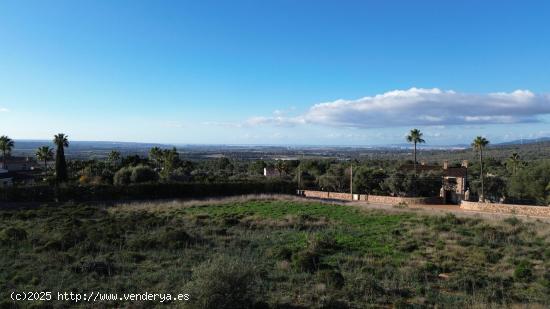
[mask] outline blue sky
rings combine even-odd
[[[483,135],[496,142],[522,138],[549,136],[550,88],[550,1],[151,1],[40,1],[2,0],[0,4],[0,133],[16,139],[48,139],[56,133],[65,131],[72,140],[109,140],[178,143],[362,145],[401,143],[406,132],[413,127],[421,128],[429,144],[451,144],[467,142],[477,135]]]

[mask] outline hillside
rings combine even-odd
[[[442,306],[453,307],[522,304],[550,305],[550,225],[542,222],[526,222],[513,218],[489,221],[476,218],[461,218],[450,215],[429,216],[405,209],[391,211],[362,210],[349,206],[283,199],[239,199],[211,202],[167,202],[120,205],[109,207],[86,205],[52,205],[34,209],[0,211],[0,269],[0,299],[8,306],[6,291],[63,291],[111,293],[188,293],[191,300],[169,302],[176,308],[361,308],[369,304],[377,306],[397,305]],[[118,300],[102,302],[108,307],[129,306],[128,302]],[[162,306],[158,300],[145,303],[136,302],[134,308]],[[82,302],[77,306],[89,308],[90,303]],[[50,302],[58,307],[64,303]]]

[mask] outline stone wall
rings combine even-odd
[[[304,190],[299,190],[297,195],[301,195],[306,197],[315,198],[319,198],[328,199],[329,197],[329,192],[320,191]]]
[[[550,207],[542,206],[515,205],[511,204],[486,203],[462,201],[460,207],[461,209],[473,211],[487,212],[498,213],[513,214],[529,216],[542,217],[550,217]]]
[[[329,198],[333,199],[344,200],[352,200],[352,195],[349,193],[345,193],[329,192]]]
[[[371,203],[390,204],[395,205],[393,204],[405,203],[413,205],[414,204],[425,204],[425,198],[419,198],[397,197],[387,196],[369,195],[365,195],[365,200]]]
[[[411,205],[416,204],[436,204],[443,203],[441,199],[436,197],[432,198],[421,197],[419,198],[401,197],[383,196],[373,195],[359,194],[355,194],[355,200],[370,202],[370,203],[389,204],[394,205],[399,203],[404,202]],[[346,200],[352,200],[352,195],[348,193],[342,193],[319,191],[306,190],[302,191],[299,191],[298,194],[306,197],[315,198],[327,199]]]

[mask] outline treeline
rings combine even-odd
[[[179,184],[192,184],[197,187],[220,183],[239,183],[246,187],[272,180],[290,183],[296,188],[343,192],[349,192],[352,184],[354,193],[402,196],[438,196],[442,183],[442,171],[417,172],[402,169],[402,165],[413,165],[413,160],[360,160],[344,161],[332,159],[272,160],[263,160],[251,161],[223,158],[195,161],[181,159],[176,149],[163,150],[159,157],[150,156],[146,158],[137,156],[120,157],[113,153],[107,160],[76,160],[67,162],[68,179],[64,185],[72,188],[79,187],[75,192],[88,191],[93,192],[98,186],[104,191],[123,192],[155,185],[159,189],[162,185]],[[550,200],[550,160],[526,161],[516,154],[503,161],[488,156],[483,160],[485,199],[495,202],[547,205]],[[476,200],[481,194],[480,162],[472,161],[469,166],[467,187],[470,191],[472,199]],[[48,170],[44,177],[44,183],[53,188],[56,183],[55,170]],[[121,193],[120,196],[133,196],[155,197],[154,192],[150,195],[146,190],[142,195]],[[271,170],[275,175],[267,178],[263,176],[264,168]],[[461,166],[458,161],[450,161],[448,166]],[[425,162],[431,165],[441,165],[442,162]],[[105,193],[106,196],[119,196],[118,193]],[[353,182],[349,177],[353,165]],[[40,198],[35,193],[31,195]]]
[[[224,157],[208,160],[187,160],[181,157],[177,149],[152,148],[146,158],[136,155],[123,157],[118,151],[112,151],[106,160],[71,160],[66,162],[63,152],[69,144],[66,134],[56,134],[54,141],[57,147],[55,154],[55,169],[50,169],[47,163],[54,158],[53,150],[46,146],[39,148],[36,154],[39,161],[44,162],[44,170],[38,183],[55,187],[58,195],[62,187],[79,188],[73,190],[84,195],[98,188],[104,188],[105,196],[135,196],[156,197],[155,192],[148,193],[146,185],[159,188],[164,187],[169,191],[178,185],[186,184],[196,186],[211,184],[237,183],[253,188],[257,182],[261,187],[266,181],[264,169],[270,170],[268,178],[287,183],[293,183],[297,188],[342,192],[352,192],[364,194],[437,197],[443,184],[442,169],[429,172],[415,171],[419,161],[427,161],[423,153],[417,153],[417,144],[425,142],[420,131],[414,128],[407,137],[407,141],[414,144],[414,153],[409,160],[366,159],[345,161],[334,159],[264,160],[251,161],[231,159]],[[489,141],[479,135],[472,142],[472,148],[468,153],[471,159],[466,186],[471,198],[495,202],[546,205],[550,202],[550,160],[526,160],[515,152],[506,158],[494,157],[495,148],[488,148]],[[3,135],[0,140],[3,161],[13,146],[13,141]],[[460,166],[461,157],[449,162],[451,166]],[[145,193],[136,193],[126,193],[142,187]],[[402,165],[414,165],[415,169],[404,169]],[[50,192],[54,189],[40,189],[39,192]],[[442,164],[433,161],[426,164]],[[48,199],[51,193],[43,193]],[[29,193],[38,198],[37,194]],[[61,196],[71,196],[65,193]]]
[[[133,184],[125,186],[101,185],[88,186],[74,185],[51,186],[45,185],[22,187],[15,187],[0,189],[0,202],[67,202],[110,201],[176,198],[199,198],[256,194],[293,194],[296,188],[294,183],[286,181],[276,180],[272,181],[248,182],[190,183],[149,183]]]

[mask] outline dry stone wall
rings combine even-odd
[[[437,198],[428,198],[422,197],[418,198],[402,197],[382,196],[374,195],[358,194],[354,194],[355,196],[354,200],[364,201],[372,203],[387,204],[393,205],[401,203],[406,203],[411,205],[416,204],[431,204],[442,203],[441,199]],[[315,198],[325,199],[346,200],[352,201],[352,195],[349,193],[341,193],[320,191],[304,190],[297,193],[306,197]]]
[[[498,213],[513,214],[529,216],[542,217],[550,217],[550,207],[542,206],[515,205],[511,204],[484,203],[478,202],[474,202],[462,201],[460,207],[461,209],[473,211],[487,212]]]

